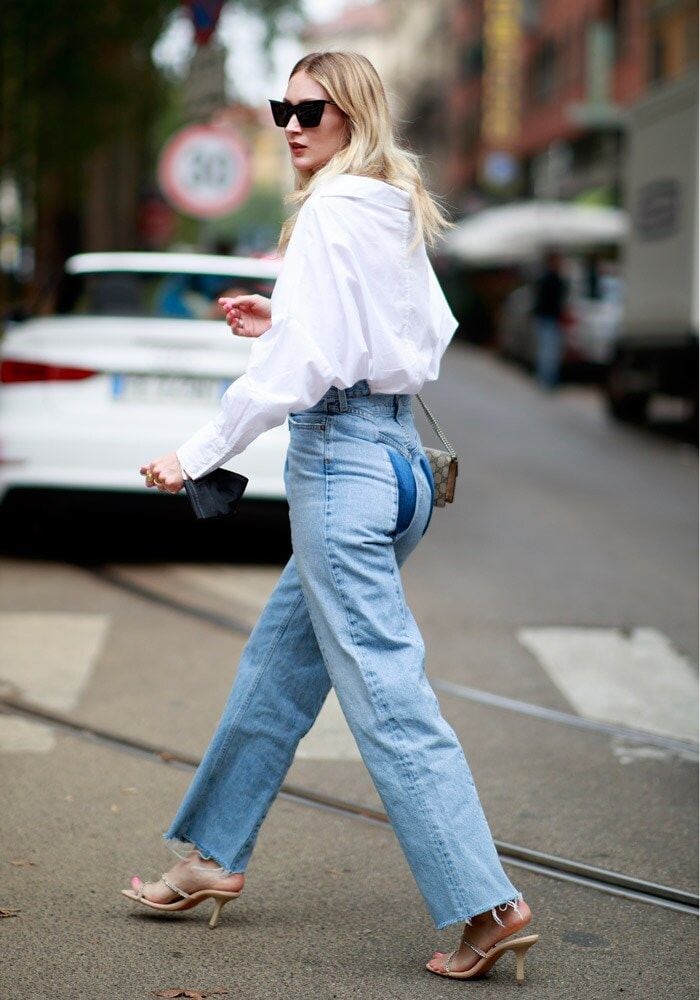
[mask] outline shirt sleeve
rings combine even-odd
[[[431,322],[437,338],[440,356],[445,351],[459,325],[458,321],[453,314],[433,268],[429,262],[429,304]]]
[[[247,370],[225,392],[217,415],[176,450],[181,466],[191,478],[198,479],[243,451],[261,433],[284,422],[287,414],[308,408],[318,401],[333,384],[344,388],[369,375],[369,351],[357,274],[357,256],[348,219],[334,204],[336,199],[311,197],[301,208],[272,297],[272,322],[269,330],[253,341]]]

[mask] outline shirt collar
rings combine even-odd
[[[346,174],[340,174],[323,183],[317,190],[320,195],[337,195],[351,197],[368,198],[394,208],[408,210],[411,206],[411,198],[408,193],[386,182],[370,177]]]

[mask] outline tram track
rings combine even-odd
[[[685,890],[652,882],[571,859],[538,851],[528,847],[496,840],[495,844],[502,861],[514,867],[604,893],[698,916],[699,897]],[[596,721],[436,678],[429,678],[435,690],[492,708],[514,712],[559,725],[664,748],[697,759],[698,747],[694,743],[640,730]],[[173,749],[154,745],[97,727],[79,722],[11,697],[0,697],[0,711],[47,723],[70,735],[189,772],[194,771],[199,763],[198,759]],[[139,599],[219,628],[246,639],[251,629],[242,616],[228,615],[191,603],[124,577],[112,569],[78,567],[110,586]],[[390,824],[387,815],[379,810],[285,782],[279,794],[282,798],[310,808],[315,808],[344,817],[386,828]]]
[[[678,888],[651,882],[563,857],[542,852],[523,846],[496,840],[495,846],[503,863],[546,877],[578,885],[588,889],[698,917],[699,896]],[[120,752],[135,755],[155,763],[192,773],[197,768],[200,760],[174,749],[158,746],[71,719],[8,696],[0,697],[0,714],[17,716],[33,721],[48,724],[67,735]],[[319,809],[342,817],[390,829],[388,817],[382,811],[288,783],[283,783],[279,797],[303,806]]]
[[[682,755],[685,759],[699,761],[700,749],[695,742],[645,730],[588,718],[434,677],[428,676],[429,680],[435,691],[495,709],[511,712],[554,724],[661,749]],[[91,568],[87,570],[104,583],[156,605],[207,623],[244,638],[249,636],[251,629],[242,619],[195,605],[122,577],[112,570]]]

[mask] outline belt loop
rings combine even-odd
[[[338,397],[338,406],[339,412],[346,412],[348,409],[347,398],[345,389],[339,388],[337,389]]]

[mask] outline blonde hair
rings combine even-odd
[[[441,232],[453,225],[424,186],[415,155],[400,147],[396,139],[385,90],[376,69],[365,56],[355,52],[332,51],[311,53],[299,60],[292,70],[289,79],[301,71],[305,72],[325,89],[332,100],[346,116],[347,143],[316,173],[294,169],[296,177],[295,190],[285,198],[286,203],[297,206],[297,210],[282,226],[279,242],[280,253],[285,250],[289,242],[300,208],[318,185],[340,174],[360,175],[384,181],[410,194],[414,211],[415,231],[411,250],[423,240],[432,247]]]

